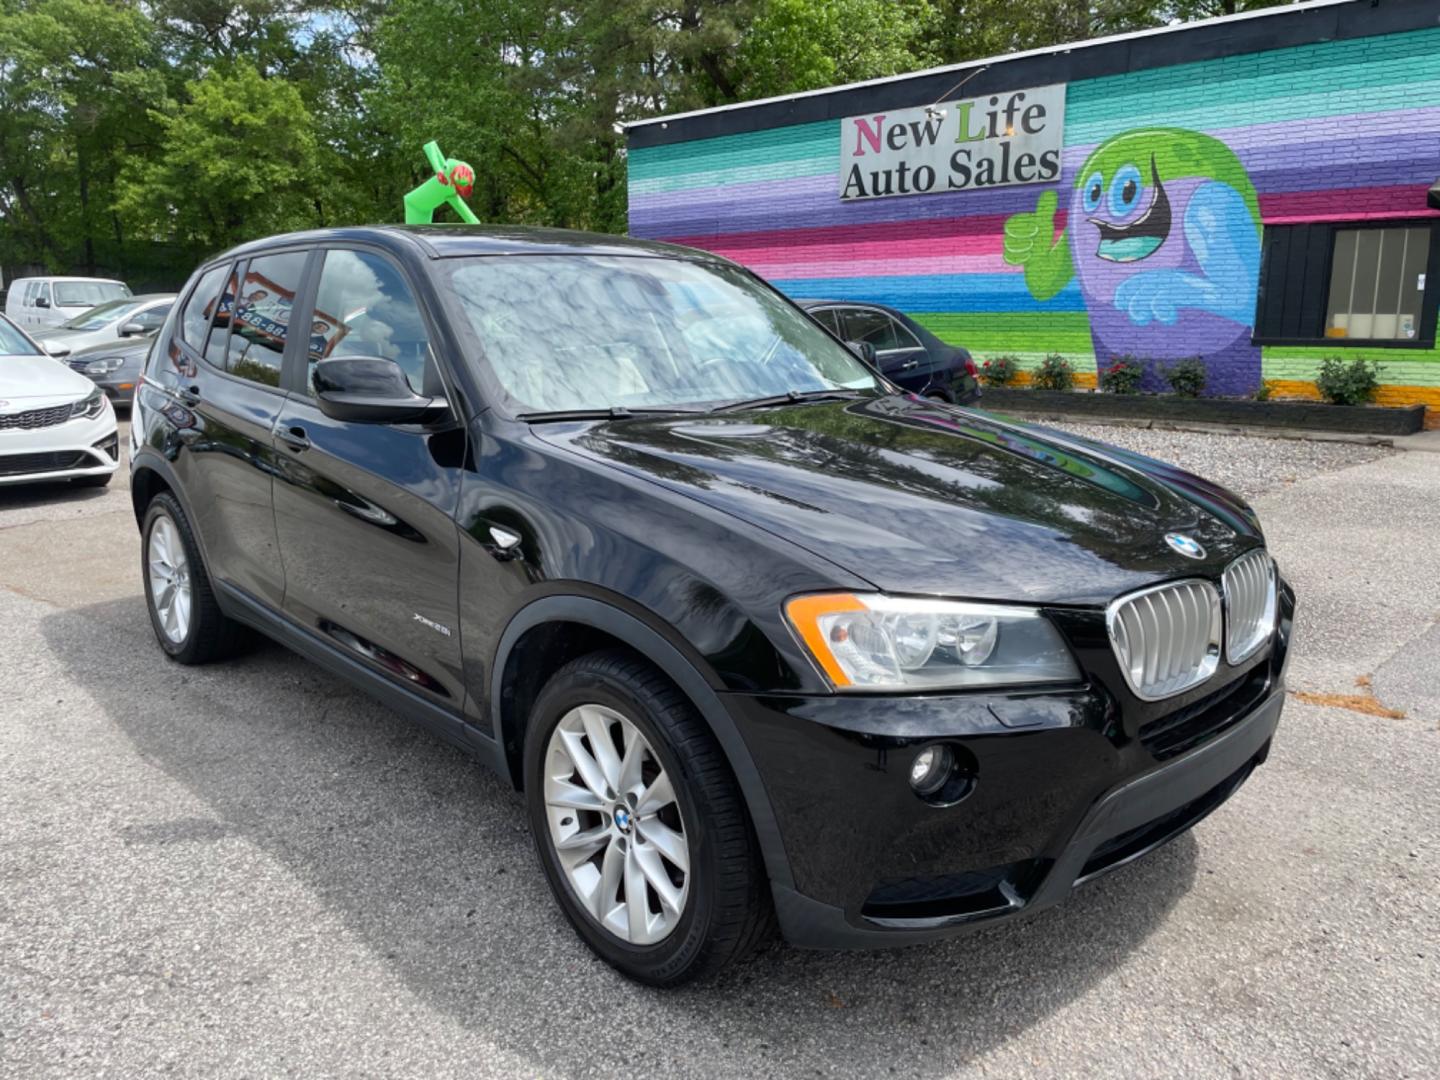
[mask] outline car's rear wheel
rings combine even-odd
[[[169,493],[160,493],[148,505],[142,524],[142,573],[148,610],[158,642],[167,654],[181,663],[197,665],[232,653],[245,637],[243,627],[224,616],[215,598],[193,531],[180,503]]]
[[[746,954],[768,934],[773,919],[763,866],[741,796],[718,743],[691,703],[656,668],[623,651],[607,651],[579,658],[557,672],[538,698],[527,730],[525,757],[527,801],[539,856],[558,902],[581,936],[598,955],[631,978],[654,985],[669,986],[707,975]]]

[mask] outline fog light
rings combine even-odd
[[[922,796],[929,796],[940,790],[949,778],[953,768],[953,759],[950,749],[943,745],[932,745],[921,750],[914,759],[910,768],[909,780],[916,793]]]

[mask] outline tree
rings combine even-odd
[[[312,119],[296,88],[284,82],[264,78],[253,66],[239,62],[228,71],[216,71],[187,86],[188,101],[151,114],[162,132],[157,154],[130,160],[122,173],[119,207],[153,239],[180,242],[198,256],[251,237],[313,225],[316,217],[314,200],[324,181],[317,166],[317,150]]]

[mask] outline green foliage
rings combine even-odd
[[[1267,4],[1270,0],[1033,0],[685,0],[561,0],[118,0],[0,0],[0,268],[10,273],[33,267],[122,276],[141,288],[176,287],[203,252],[281,229],[399,220],[402,195],[427,175],[420,147],[432,138],[478,171],[471,207],[484,221],[537,223],[617,231],[626,228],[625,120],[809,89]]]
[[[1179,360],[1174,364],[1163,368],[1162,373],[1176,395],[1194,399],[1203,393],[1207,380],[1207,370],[1203,359],[1196,357]]]
[[[980,374],[986,385],[999,387],[1009,385],[1014,382],[1020,369],[1018,358],[1008,355],[1001,355],[983,361],[980,368]]]
[[[1363,405],[1372,402],[1380,384],[1381,364],[1357,356],[1348,361],[1338,357],[1329,357],[1322,360],[1315,382],[1317,388],[1328,403],[1340,405]]]
[[[1048,354],[1032,374],[1032,383],[1036,389],[1067,392],[1073,388],[1074,372],[1072,363],[1059,354]]]
[[[1252,395],[1253,400],[1260,401],[1266,401],[1270,400],[1273,394],[1273,389],[1270,383],[1262,379],[1259,385]]]
[[[1144,373],[1144,364],[1133,356],[1122,356],[1114,359],[1111,364],[1099,370],[1098,378],[1099,388],[1104,392],[1118,394],[1138,394],[1140,383]]]

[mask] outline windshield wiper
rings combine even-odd
[[[865,391],[836,388],[806,391],[790,390],[784,394],[745,399],[725,403],[711,408],[711,412],[737,411],[747,409],[780,406],[804,402],[812,402],[828,400],[851,400],[865,396]]]
[[[639,415],[662,415],[693,414],[700,410],[677,407],[639,407],[614,406],[605,408],[558,410],[529,412],[517,414],[517,419],[532,423],[590,420],[594,419],[605,420],[624,419]]]

